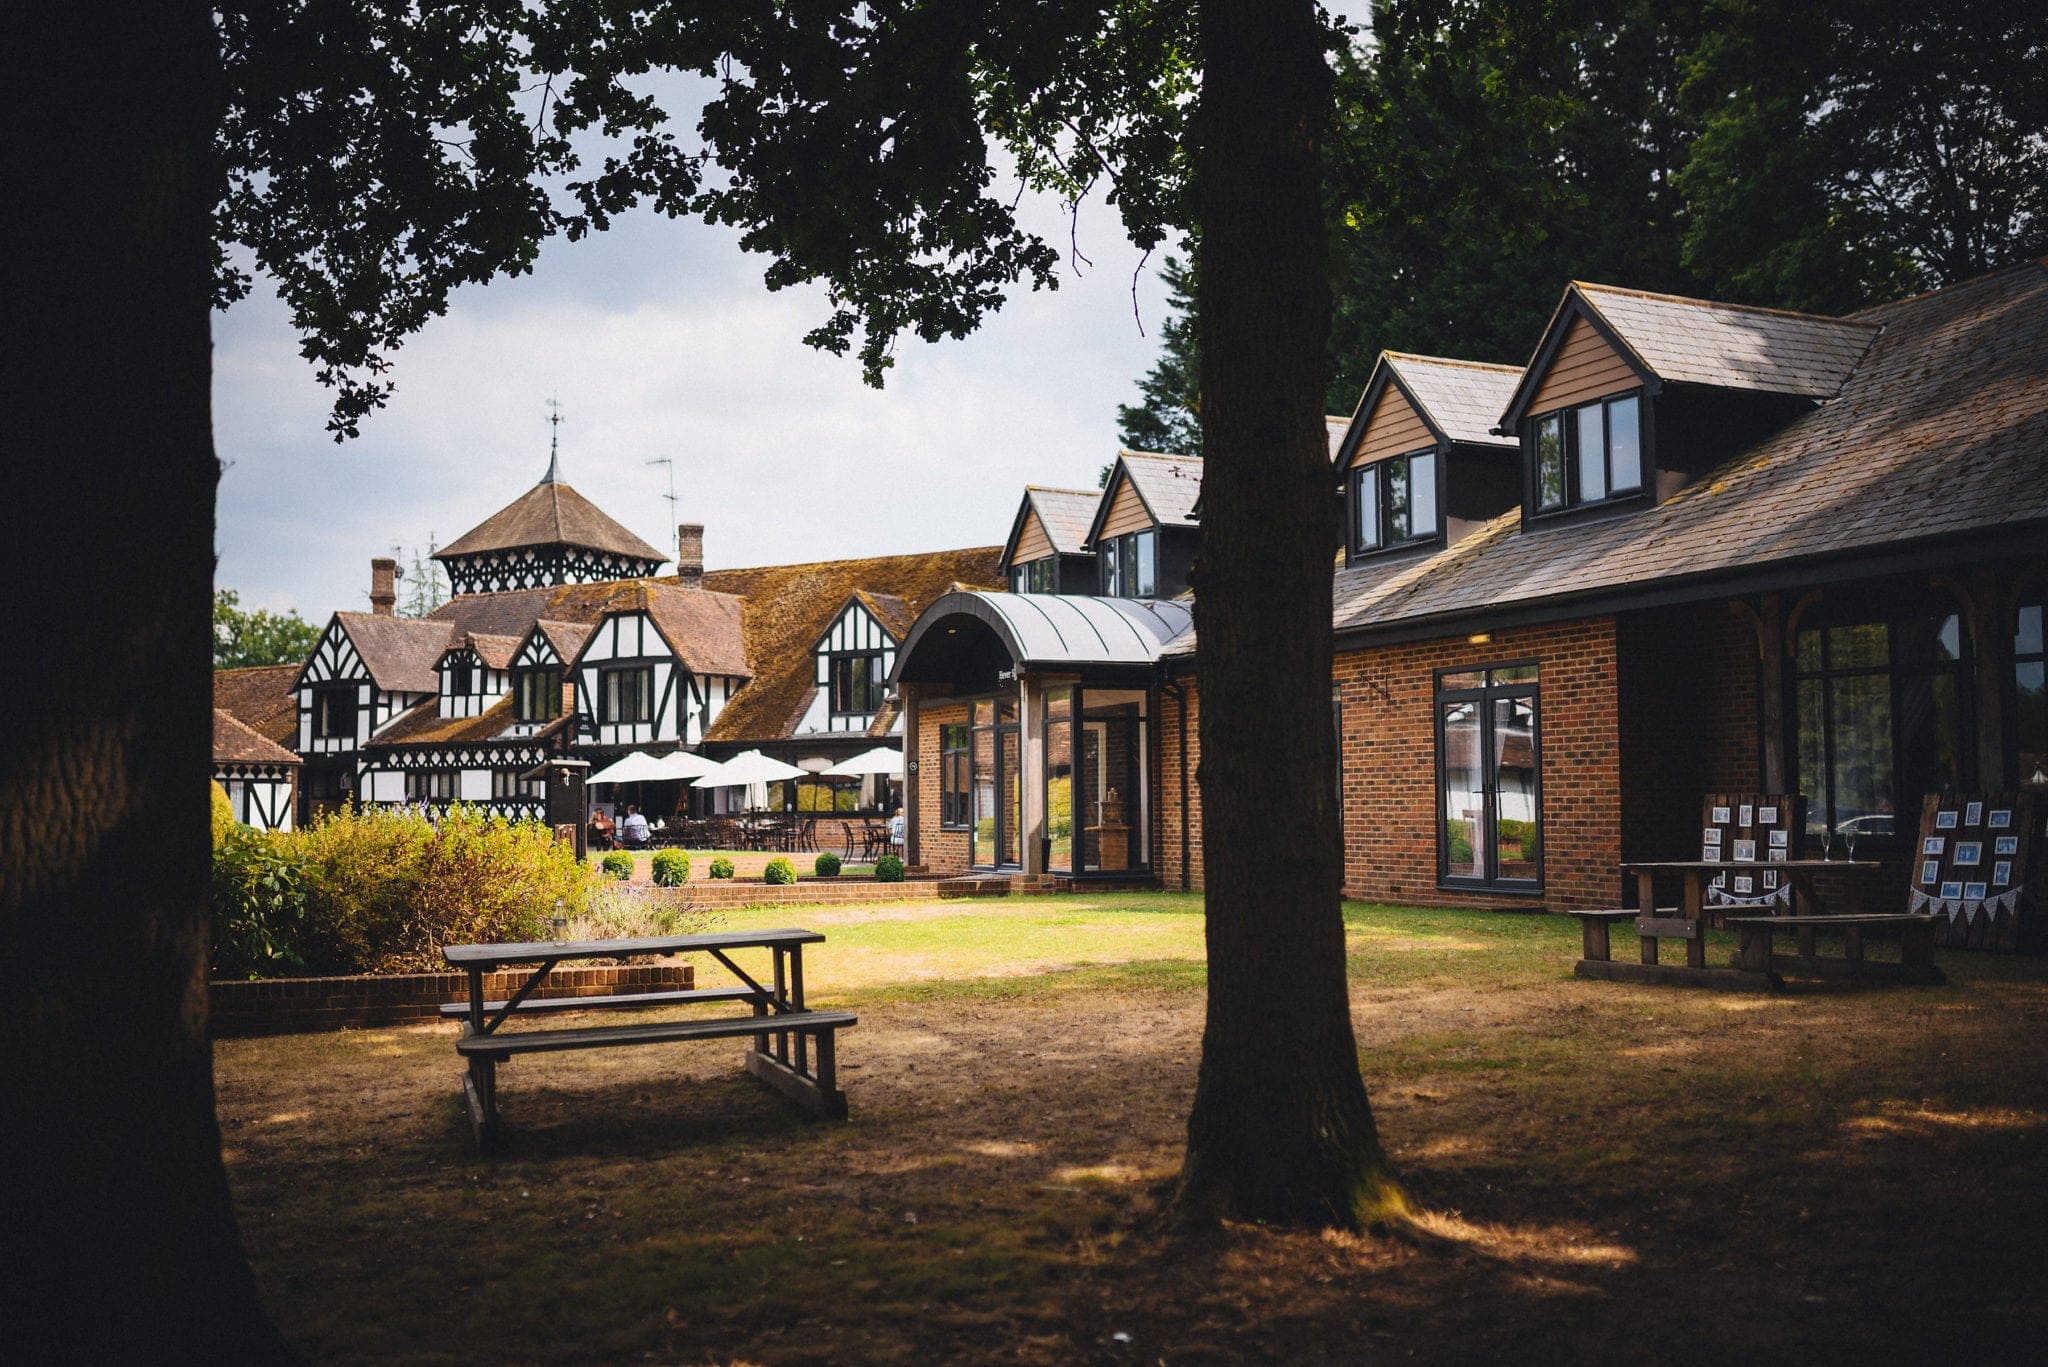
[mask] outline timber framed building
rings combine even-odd
[[[1886,864],[1885,888],[1903,888],[1923,795],[2048,790],[2048,654],[2048,263],[2031,263],[1842,318],[1785,313],[1584,283],[1570,284],[1525,367],[1386,353],[1332,449],[1345,535],[1336,553],[1332,695],[1347,896],[1425,904],[1616,905],[1621,860],[1698,857],[1703,793],[1799,793],[1812,842],[1852,831]],[[1126,455],[1077,549],[1056,491],[1028,490],[1002,561],[1012,593],[949,593],[924,610],[898,652],[894,683],[907,723],[910,856],[933,871],[1139,879],[1200,888],[1204,869],[1198,792],[1200,661],[1184,567],[1159,552],[1153,582],[1114,545],[1141,464]],[[1151,529],[1195,536],[1192,497],[1176,519],[1149,503]]]

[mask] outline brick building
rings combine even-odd
[[[1385,354],[1332,454],[1346,528],[1335,572],[1333,724],[1339,731],[1346,895],[1423,904],[1516,903],[1562,908],[1615,902],[1621,859],[1698,856],[1704,793],[1798,794],[1811,853],[1855,839],[1901,887],[1924,795],[2048,789],[2048,699],[2042,617],[2048,593],[2048,266],[2034,263],[1842,318],[1782,313],[1574,282],[1522,368]],[[1029,494],[1003,558],[1008,582],[1066,593],[951,593],[929,605],[905,638],[893,680],[907,726],[911,859],[944,874],[976,869],[1201,887],[1200,656],[1185,595],[1103,570],[1100,596],[1076,595],[1074,554],[1103,554],[1112,498],[1124,497],[1118,536],[1145,535],[1123,482],[1108,492],[1078,553]],[[1033,575],[1032,554],[1062,557],[1056,574]]]

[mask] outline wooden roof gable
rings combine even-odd
[[[1073,490],[1027,485],[1002,553],[1001,568],[1005,574],[1019,561],[1018,556],[1036,548],[1025,543],[1042,539],[1051,554],[1085,554],[1090,527],[1102,495],[1101,490]],[[1035,538],[1029,535],[1034,525],[1039,535]],[[1042,554],[1028,555],[1028,559],[1044,558]]]
[[[608,617],[644,612],[673,656],[696,676],[752,677],[743,631],[743,605],[738,597],[704,588],[684,587],[671,580],[630,580],[630,592],[616,596],[596,619],[578,651],[578,658],[596,633],[596,627]]]
[[[1087,538],[1088,548],[1093,548],[1105,532],[1126,486],[1135,495],[1152,523],[1159,527],[1199,526],[1198,511],[1203,463],[1200,458],[1120,450],[1110,475],[1100,495]]]
[[[1626,370],[1652,394],[1665,382],[1824,399],[1837,395],[1877,336],[1879,326],[1862,319],[1787,312],[1576,281],[1568,286],[1496,427],[1511,434],[1526,414],[1551,408],[1559,387],[1552,383],[1552,372],[1579,369],[1594,372],[1595,390],[1628,388]],[[1571,385],[1572,399],[1583,385]]]

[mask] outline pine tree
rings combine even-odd
[[[1169,256],[1160,274],[1168,289],[1169,314],[1161,329],[1161,352],[1150,372],[1138,384],[1143,401],[1136,405],[1118,405],[1120,440],[1126,448],[1139,451],[1197,456],[1201,454],[1199,351],[1194,325],[1195,277],[1191,267]],[[1109,467],[1104,468],[1101,481],[1106,484]]]

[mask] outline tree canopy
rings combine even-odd
[[[239,594],[233,589],[215,589],[213,619],[214,638],[213,659],[214,669],[300,663],[308,657],[317,643],[320,629],[302,619],[294,609],[281,614],[262,609],[247,611],[239,609]]]
[[[1328,411],[1348,414],[1383,348],[1507,363],[1524,360],[1566,281],[1577,278],[1796,309],[1841,312],[1941,285],[2048,248],[2048,11],[1981,0],[1847,0],[1819,7],[1786,0],[1719,0],[1702,8],[1613,0],[1521,5],[1502,0],[1380,0],[1371,13],[1370,37],[1340,54],[1326,175],[1335,285]],[[1199,402],[1186,381],[1198,362],[1179,296],[1154,368],[1139,382],[1140,402],[1118,408],[1125,440],[1167,434]]]

